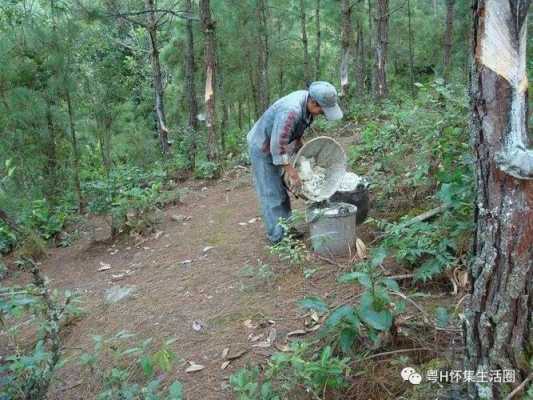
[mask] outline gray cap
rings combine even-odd
[[[334,86],[328,82],[322,81],[317,81],[312,83],[309,88],[309,93],[312,98],[317,101],[323,110],[326,119],[331,120],[338,120],[343,117],[343,113],[339,106],[337,102],[337,92]]]

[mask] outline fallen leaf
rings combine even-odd
[[[268,335],[267,339],[252,346],[253,347],[267,348],[272,346],[272,345],[275,341],[276,340],[277,332],[275,328],[271,328]]]
[[[245,226],[248,224],[245,222],[239,222],[238,224],[241,226]]]
[[[252,334],[254,333],[250,333],[248,336],[249,341],[254,342],[255,342],[264,337],[264,335],[263,334],[257,335]]]
[[[100,262],[101,267],[98,270],[98,272],[105,271],[111,269],[111,265],[109,264],[105,264],[107,263]]]
[[[306,328],[306,332],[312,332],[317,330],[322,326],[319,324],[315,325],[314,326],[307,329]]]
[[[257,219],[255,218],[253,218],[249,220],[248,223],[251,224],[255,223]]]
[[[274,346],[280,351],[284,352],[288,352],[290,349],[288,345],[278,345]]]
[[[304,334],[308,333],[304,330],[301,329],[299,330],[292,331],[287,334],[287,337],[294,336],[306,335]]]
[[[122,274],[112,274],[111,276],[112,280],[119,280],[125,277],[127,275],[124,273],[120,273]]]
[[[228,346],[227,348],[225,348],[222,352],[222,358],[224,359],[226,358],[228,354],[230,349],[229,348]]]
[[[189,361],[190,366],[187,368],[186,368],[185,372],[190,373],[199,371],[204,369],[205,367],[205,366]]]
[[[272,344],[267,340],[260,342],[256,344],[252,345],[252,347],[266,348],[271,347]]]
[[[241,357],[248,352],[248,349],[243,349],[239,351],[236,351],[238,352],[232,354],[228,354],[226,358],[228,360],[233,360],[237,359]]]
[[[252,320],[247,320],[243,322],[244,326],[248,328],[249,329],[253,329],[257,328],[257,325],[254,325],[252,322]]]
[[[162,231],[157,231],[154,236],[154,237],[156,240],[159,239],[164,232]]]
[[[222,364],[220,369],[223,370],[227,368],[230,364],[231,361],[224,361]]]
[[[172,214],[171,219],[177,222],[189,221],[193,218],[191,216],[177,215],[173,215]]]
[[[311,318],[316,322],[319,322],[319,317],[317,312],[315,311],[314,310],[311,314]]]
[[[356,241],[356,247],[357,255],[360,259],[364,259],[368,257],[367,250],[367,248],[363,241],[359,238],[357,238]]]
[[[188,264],[192,263],[192,260],[188,259],[186,260],[182,260],[184,261],[179,262],[179,264],[184,265],[184,264]]]
[[[204,253],[205,253],[210,250],[216,247],[214,246],[207,246],[201,251]]]

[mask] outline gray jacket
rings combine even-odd
[[[284,165],[290,162],[289,155],[290,157],[289,143],[302,137],[306,128],[312,123],[313,119],[312,115],[307,111],[307,100],[309,94],[307,90],[300,90],[291,93],[277,101],[269,107],[251,129],[247,136],[247,141],[250,148],[254,147],[261,150],[265,155],[270,154],[274,165]]]

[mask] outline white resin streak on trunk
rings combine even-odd
[[[523,24],[519,36],[518,49],[515,44],[515,40],[512,36],[511,28],[514,23],[510,7],[509,2],[505,0],[486,0],[485,30],[481,42],[481,50],[480,59],[481,63],[506,79],[514,87],[523,93],[527,88],[526,59],[527,31],[527,21]]]
[[[513,37],[512,30],[513,25],[518,26],[519,21],[514,21],[509,2],[500,0],[487,0],[485,9],[484,30],[480,45],[480,62],[493,71],[507,80],[510,84],[513,90],[508,130],[505,136],[505,145],[503,151],[496,156],[496,160],[500,169],[513,177],[520,179],[533,179],[533,151],[527,149],[526,114],[526,100],[525,96],[528,86],[526,67],[527,30],[527,19],[522,25],[517,39]]]

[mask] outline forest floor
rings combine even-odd
[[[244,365],[266,363],[269,356],[288,343],[288,332],[304,329],[305,312],[296,303],[307,296],[320,296],[333,306],[345,303],[358,294],[355,285],[339,285],[335,279],[347,269],[310,256],[304,268],[317,270],[305,279],[302,267],[291,267],[270,254],[248,169],[242,167],[230,170],[222,179],[215,181],[190,180],[179,186],[188,188],[180,203],[164,210],[155,233],[145,237],[128,237],[112,241],[107,238],[109,229],[102,219],[93,219],[96,236],[88,234],[67,248],[50,249],[48,257],[42,261],[41,270],[49,279],[53,288],[73,291],[81,296],[84,315],[66,327],[63,339],[67,357],[75,361],[83,352],[91,352],[94,345],[92,335],[112,336],[121,330],[135,333],[134,343],[151,337],[158,345],[169,339],[176,339],[169,347],[181,360],[163,382],[168,385],[176,378],[183,384],[187,399],[217,400],[234,398],[227,382],[229,376]],[[50,390],[50,400],[92,399],[101,388],[89,371],[70,361],[57,371],[55,381]],[[275,273],[271,279],[265,279],[259,274],[250,277],[243,274],[245,266],[258,266],[258,259]],[[390,383],[392,378],[401,387],[400,367],[395,367],[393,377],[378,366],[373,372],[375,380]],[[358,235],[368,244],[373,238],[368,226],[362,225]],[[129,291],[129,295],[118,301],[109,300],[110,291]],[[275,328],[276,338],[271,347],[253,346],[267,339]],[[205,369],[195,372],[186,372],[189,362],[202,365]],[[111,367],[112,360],[106,360],[98,369]],[[223,370],[222,365],[227,358],[234,358]],[[227,347],[229,352],[225,359],[222,354]],[[296,203],[295,208],[303,207],[303,203]]]
[[[41,267],[56,288],[69,289],[81,294],[86,315],[70,328],[65,343],[67,349],[89,351],[92,345],[91,335],[111,336],[122,330],[134,333],[139,341],[151,337],[158,343],[176,337],[171,349],[181,358],[205,366],[204,370],[192,373],[184,373],[188,364],[179,369],[175,377],[182,382],[188,399],[218,399],[231,398],[230,390],[224,389],[228,376],[249,362],[261,363],[277,349],[251,346],[266,339],[271,327],[277,329],[276,345],[287,343],[286,333],[303,328],[304,314],[296,302],[309,295],[318,295],[341,303],[347,300],[339,297],[353,295],[334,283],[338,272],[332,265],[316,262],[318,271],[309,279],[304,279],[301,268],[291,268],[270,255],[249,173],[238,169],[237,175],[207,186],[205,182],[188,182],[189,191],[182,204],[166,209],[156,233],[136,245],[134,239],[110,243],[81,240],[70,247],[53,249]],[[65,383],[54,386],[51,399],[91,399],[93,386],[85,380],[81,371],[70,368],[59,370],[58,377]],[[272,282],[265,282],[256,277],[244,277],[242,271],[245,266],[256,266],[258,258],[276,273]],[[115,286],[134,289],[131,296],[111,305],[106,300],[106,291]],[[245,352],[222,371],[222,353],[229,346],[229,357]],[[248,339],[251,333],[265,336],[253,343]],[[247,320],[264,327],[251,329],[244,325]],[[97,235],[105,236],[106,224],[97,227]],[[197,332],[193,327],[195,320],[202,328]],[[112,268],[104,271],[97,271],[107,264]],[[85,383],[74,387],[80,380]]]

